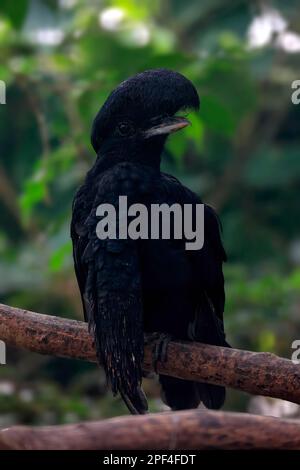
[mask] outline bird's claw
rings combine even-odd
[[[152,351],[152,358],[153,358],[152,362],[154,370],[157,374],[157,366],[159,362],[164,364],[167,360],[167,353],[168,345],[169,343],[172,339],[171,335],[163,333],[154,333],[154,338],[152,337],[155,342]]]

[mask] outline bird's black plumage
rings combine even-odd
[[[144,332],[156,332],[167,333],[176,338],[226,346],[223,322],[224,300],[224,282],[222,268],[225,254],[221,241],[218,219],[210,206],[205,206],[205,239],[203,249],[196,251],[186,251],[185,240],[150,240],[112,239],[100,240],[96,234],[96,226],[99,220],[95,211],[101,203],[112,203],[118,212],[119,195],[127,195],[128,204],[141,203],[148,207],[154,203],[174,203],[195,205],[202,202],[195,194],[173,177],[160,171],[161,155],[168,133],[187,125],[185,120],[174,116],[179,110],[199,107],[199,99],[196,89],[184,76],[172,71],[161,69],[147,71],[130,78],[117,87],[108,98],[96,117],[92,128],[92,144],[97,154],[96,161],[74,199],[71,229],[75,269],[83,304],[85,319],[94,335],[98,356],[105,369],[106,375],[114,393],[119,391],[131,412],[146,413],[147,403],[141,388]],[[160,375],[163,399],[173,409],[195,408],[201,400],[208,408],[219,408],[224,403],[225,389],[217,386],[190,382]]]

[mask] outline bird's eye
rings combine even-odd
[[[129,122],[122,122],[118,124],[117,129],[117,133],[122,136],[129,136],[133,134],[135,130],[133,125]]]

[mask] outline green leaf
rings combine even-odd
[[[138,0],[111,0],[108,2],[112,7],[116,7],[124,10],[131,18],[136,19],[143,19],[149,17],[151,12],[157,11],[159,5],[158,0],[145,0],[142,2]]]
[[[300,291],[300,269],[297,269],[291,274],[287,280],[287,286],[289,289],[296,290]]]
[[[184,157],[187,147],[187,140],[188,139],[184,138],[183,134],[177,133],[178,134],[171,135],[168,140],[167,143],[166,147],[167,149],[179,164],[182,162],[182,158]]]
[[[71,241],[68,241],[53,252],[51,256],[49,261],[49,265],[50,271],[55,272],[56,272],[60,271],[63,266],[65,260],[70,257],[70,256],[72,252],[72,246]]]
[[[204,126],[203,122],[199,115],[199,113],[193,112],[188,115],[188,118],[191,123],[191,125],[186,128],[185,131],[185,136],[186,136],[192,140],[195,145],[195,146],[198,151],[202,151],[203,149]]]
[[[47,188],[45,182],[43,178],[39,179],[34,179],[26,182],[24,193],[20,196],[20,206],[22,218],[26,221],[30,216],[35,205],[43,200],[46,196],[47,192]]]
[[[264,330],[259,333],[258,339],[259,349],[259,350],[263,351],[267,351],[271,352],[275,350],[276,341],[276,337],[272,331]]]
[[[206,95],[202,97],[201,110],[201,116],[204,123],[208,128],[218,133],[229,137],[233,135],[236,125],[233,115],[230,109],[223,105],[215,96],[211,95]]]
[[[6,17],[9,18],[12,24],[16,29],[20,29],[23,24],[24,20],[26,16],[29,4],[29,0],[19,0],[15,1],[9,0],[2,0],[0,7],[0,14],[2,14]]]

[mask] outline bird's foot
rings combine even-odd
[[[172,340],[172,336],[170,334],[162,333],[154,333],[149,336],[149,341],[153,342],[154,340],[154,344],[152,350],[152,364],[155,372],[157,373],[157,366],[159,362],[164,364],[167,360],[167,351],[169,342]]]

